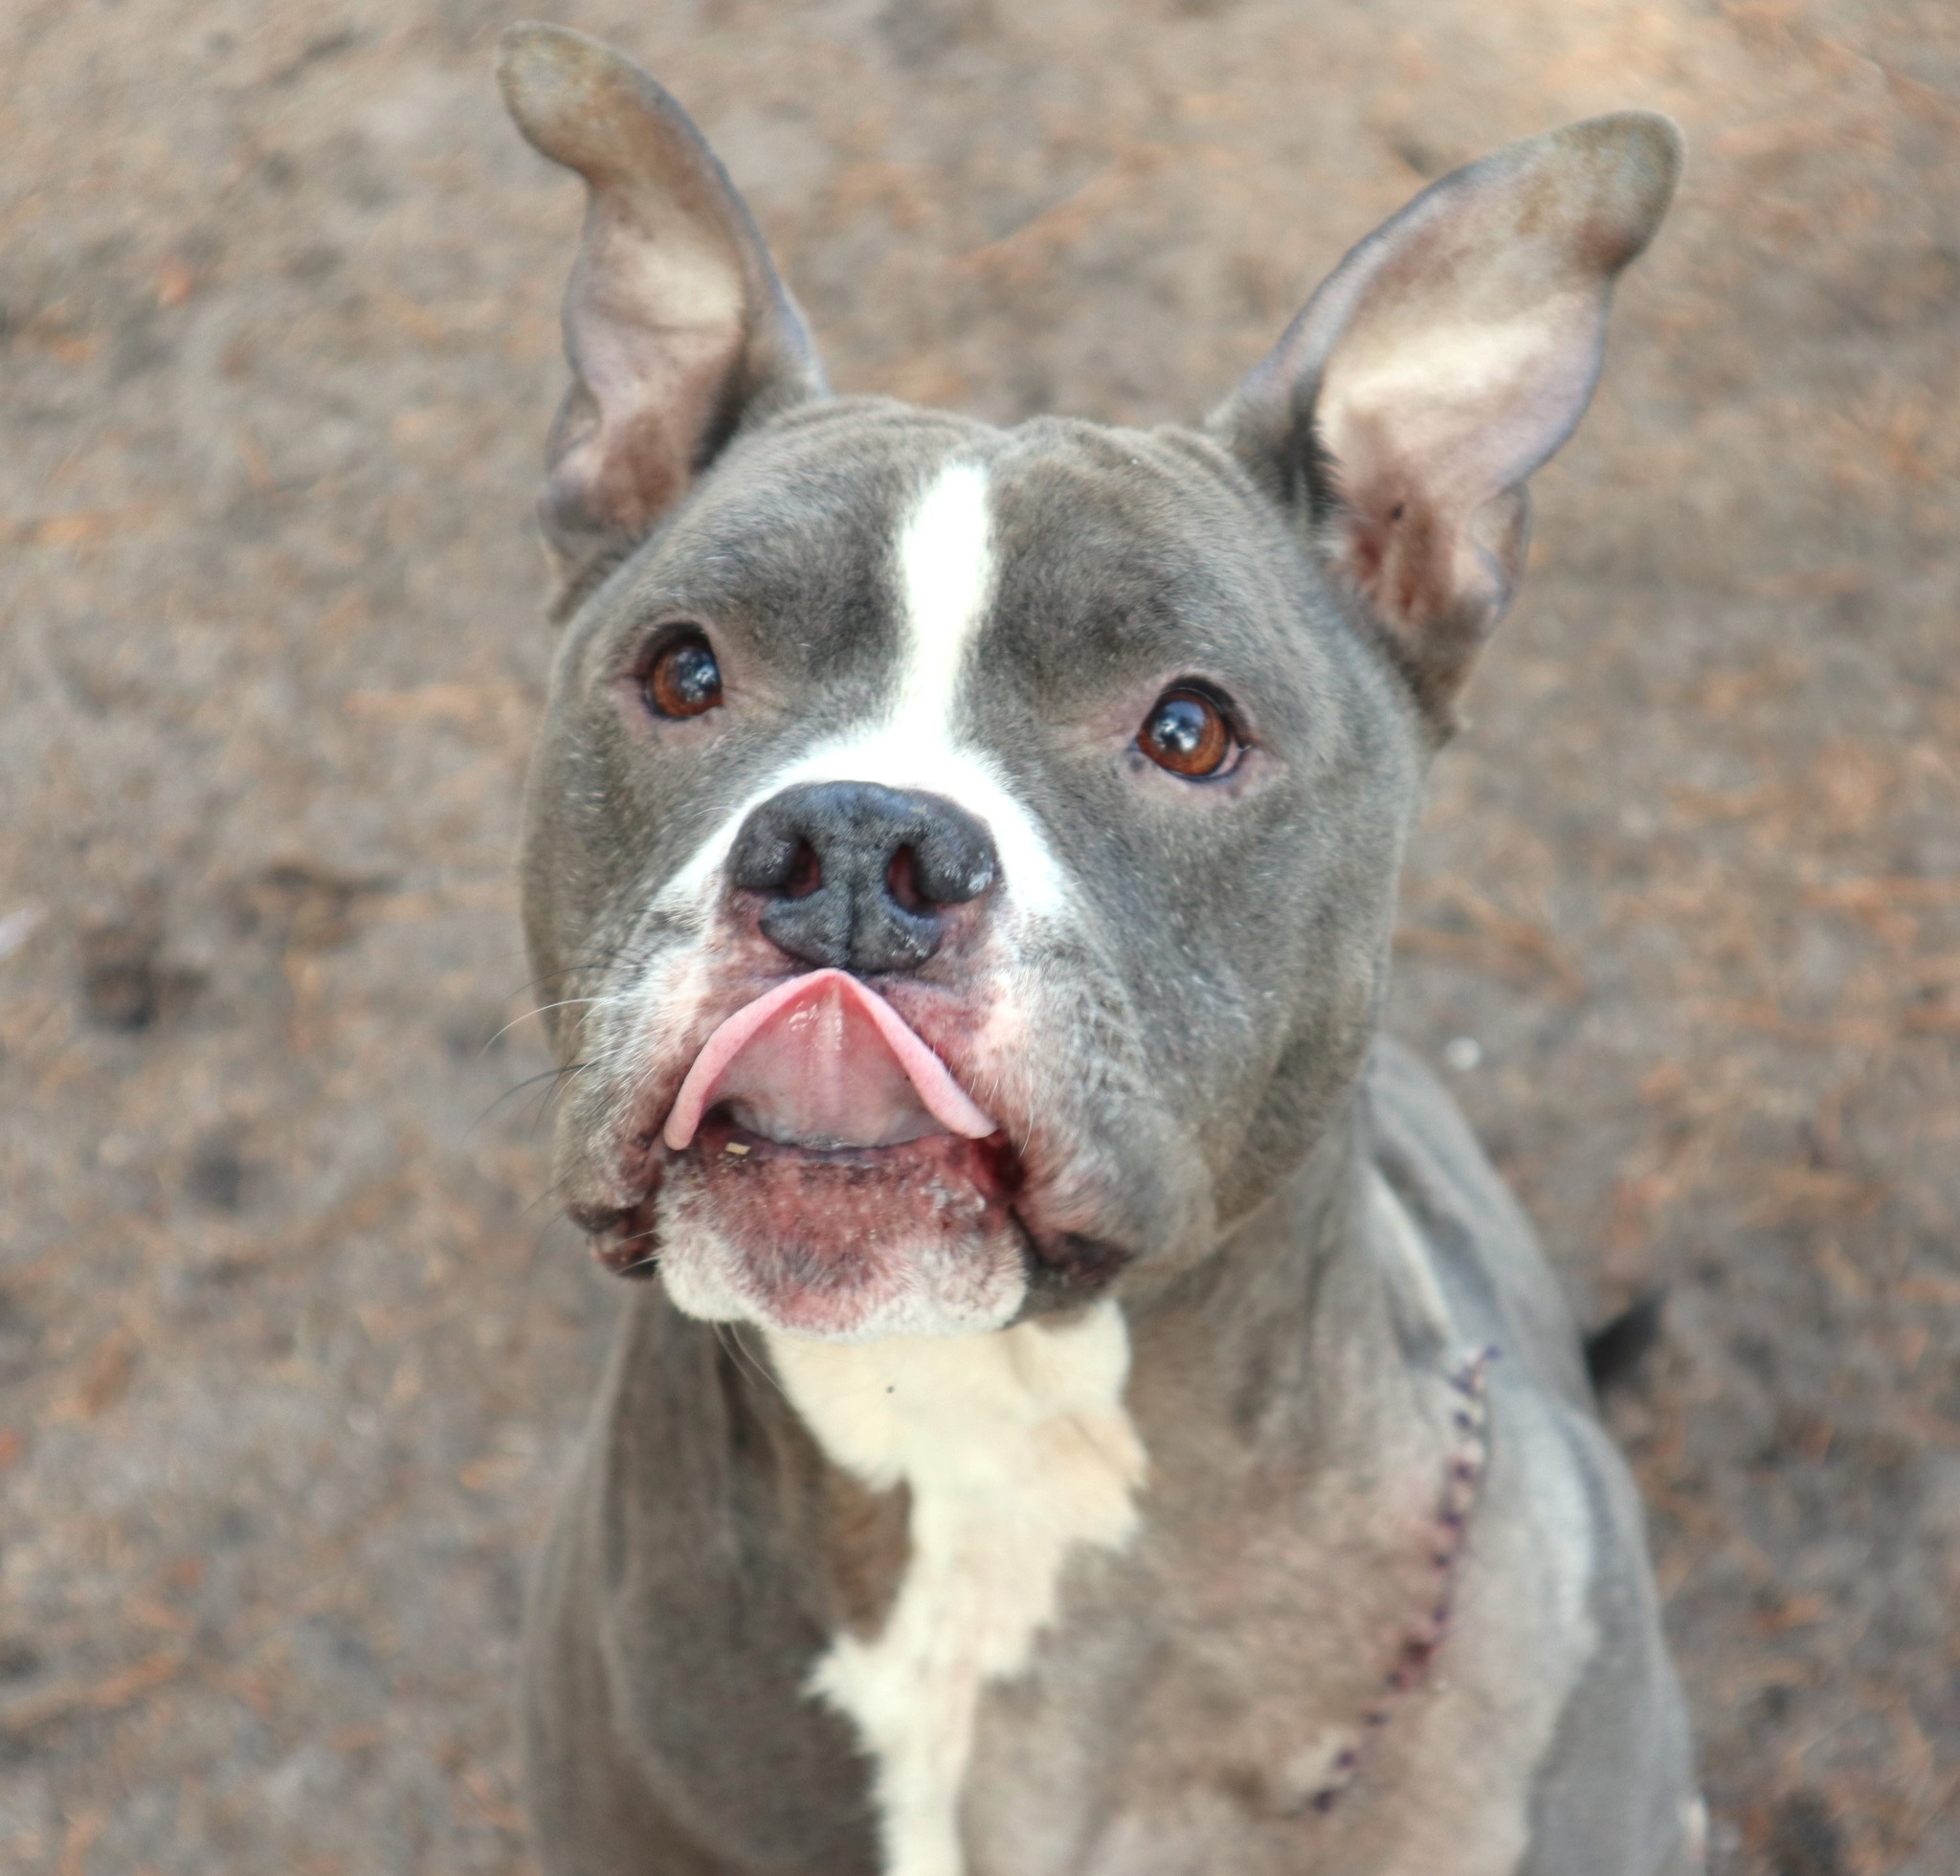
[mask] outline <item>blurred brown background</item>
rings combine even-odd
[[[510,864],[522,767],[551,647],[529,512],[579,199],[503,123],[489,74],[495,0],[12,0],[0,20],[0,1869],[11,1873],[522,1871],[509,1694],[523,1575],[618,1301],[550,1210]],[[1592,1317],[1659,1280],[1672,1287],[1670,1341],[1613,1418],[1647,1489],[1669,1619],[1700,1719],[1722,1869],[1760,1876],[1952,1876],[1960,1862],[1960,40],[1952,0],[704,0],[580,1],[560,15],[634,52],[691,106],[753,200],[845,386],[950,402],[1008,421],[1043,407],[1146,422],[1201,413],[1251,362],[1342,249],[1436,173],[1509,137],[1627,102],[1674,112],[1694,150],[1678,214],[1623,292],[1605,382],[1587,426],[1540,484],[1534,572],[1472,691],[1472,728],[1444,758],[1408,889],[1399,1026],[1441,1061]]]

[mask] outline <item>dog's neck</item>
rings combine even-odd
[[[1338,1108],[1303,1161],[1268,1196],[1231,1227],[1214,1253],[1176,1281],[1125,1301],[1133,1351],[1127,1397],[1159,1478],[1183,1463],[1204,1468],[1221,1450],[1273,1442],[1300,1451],[1338,1448],[1347,1430],[1368,1426],[1378,1440],[1383,1416],[1411,1413],[1405,1377],[1412,1360],[1442,1362],[1459,1352],[1445,1306],[1398,1261],[1393,1198],[1368,1153],[1367,1094],[1358,1086]]]

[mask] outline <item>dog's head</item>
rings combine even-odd
[[[1662,119],[1613,116],[1517,145],[1436,185],[1348,256],[1238,392],[1199,431],[1135,432],[1048,418],[1008,431],[884,400],[831,397],[803,324],[734,188],[677,104],[629,62],[569,31],[527,25],[505,36],[502,83],[524,135],[589,183],[590,210],[565,315],[574,382],[552,434],[543,514],[568,620],[527,800],[526,929],[566,1073],[559,1167],[571,1210],[615,1269],[661,1275],[683,1311],[833,1337],[972,1331],[1191,1263],[1304,1155],[1359,1071],[1384,984],[1397,866],[1422,777],[1474,649],[1505,606],[1524,555],[1526,478],[1571,431],[1595,379],[1612,280],[1652,235],[1678,171],[1678,138]]]

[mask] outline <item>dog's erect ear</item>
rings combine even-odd
[[[590,190],[585,229],[564,308],[565,348],[575,378],[550,432],[548,480],[540,505],[545,532],[569,597],[645,534],[744,422],[825,392],[824,379],[801,317],[779,279],[747,208],[686,114],[651,78],[627,59],[572,30],[525,22],[507,29],[500,44],[499,76],[507,106],[523,135],[542,154],[582,174]]]
[[[1437,182],[1351,252],[1209,426],[1265,484],[1310,516],[1318,552],[1376,621],[1439,728],[1478,645],[1505,609],[1520,570],[1528,525],[1525,480],[1567,439],[1587,405],[1598,371],[1614,279],[1649,242],[1669,202],[1682,164],[1682,138],[1666,118],[1624,112],[1517,143]]]

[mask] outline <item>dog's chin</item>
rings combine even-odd
[[[650,1221],[662,1281],[679,1311],[702,1320],[747,1322],[791,1333],[831,1340],[974,1333],[1004,1327],[1021,1311],[1030,1288],[1029,1240],[1011,1208],[1019,1169],[1000,1144],[936,1132],[892,1145],[825,1149],[772,1141],[717,1112],[665,1170]]]

